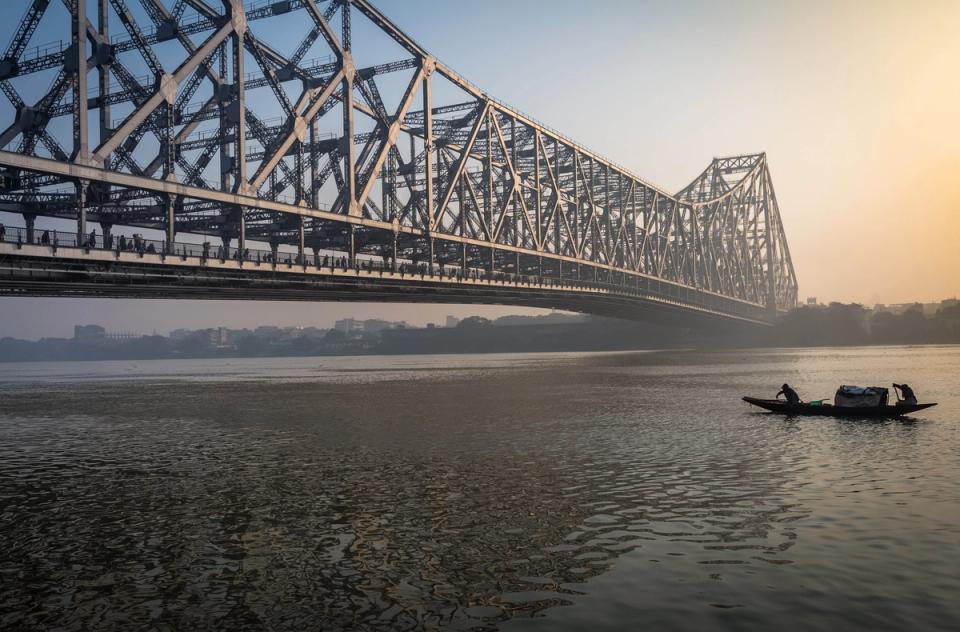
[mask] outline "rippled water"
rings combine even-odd
[[[0,373],[0,629],[116,630],[501,629],[505,630],[696,629],[957,629],[960,614],[960,347],[922,347],[698,353],[549,354],[1,365]],[[738,399],[743,394],[771,395],[787,380],[807,398],[829,397],[839,383],[886,384],[908,380],[922,399],[941,404],[911,421],[874,422],[782,417],[753,412]]]

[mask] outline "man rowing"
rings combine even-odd
[[[782,394],[786,399],[787,403],[792,405],[801,403],[801,399],[795,390],[791,388],[788,384],[784,383],[780,392],[777,393],[776,398],[779,398]]]
[[[901,398],[898,402],[898,404],[916,405],[918,401],[911,387],[906,384],[898,384],[894,383],[893,387],[901,392]]]

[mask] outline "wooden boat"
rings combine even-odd
[[[854,418],[892,418],[905,415],[935,406],[937,403],[912,404],[900,403],[896,405],[874,406],[836,406],[825,403],[810,403],[790,404],[783,400],[777,399],[761,399],[749,397],[742,397],[743,401],[772,412],[790,415],[841,417]]]

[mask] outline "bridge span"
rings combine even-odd
[[[765,153],[716,159],[682,191],[671,194],[480,90],[421,47],[367,0],[293,0],[245,3],[234,0],[125,0],[18,0],[24,15],[0,63],[0,217],[0,295],[392,301],[512,304],[565,309],[629,318],[765,324],[797,303],[797,283]]]

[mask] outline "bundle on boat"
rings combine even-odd
[[[871,386],[865,387],[845,385],[841,385],[836,392],[834,399],[834,406],[841,407],[868,407],[887,406],[889,393],[887,388]]]

